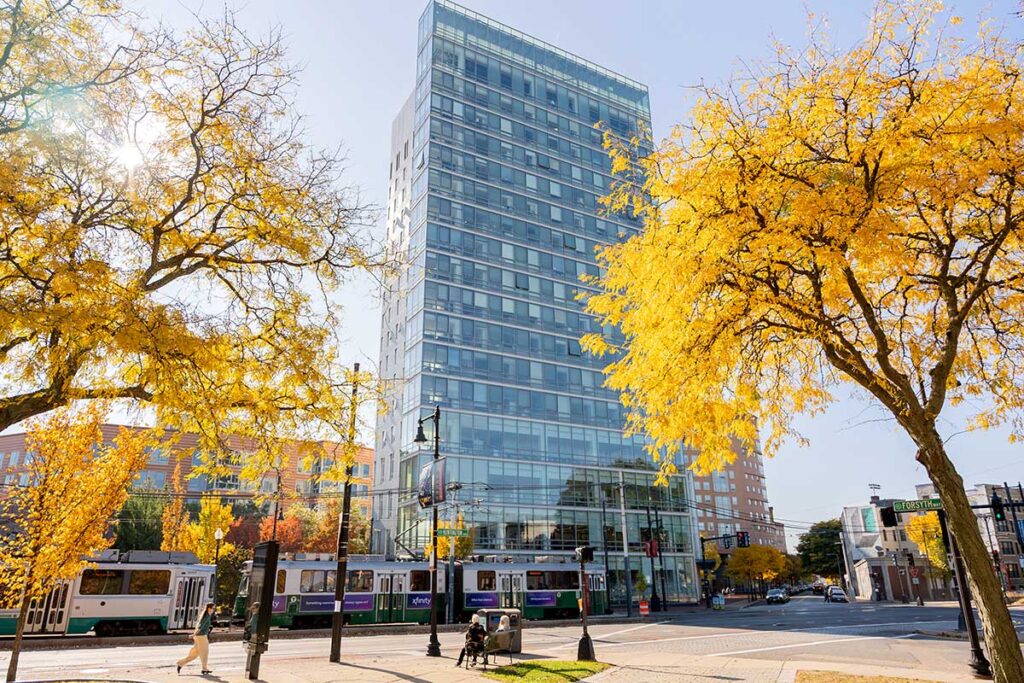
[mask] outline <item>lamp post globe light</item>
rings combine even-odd
[[[432,529],[431,533],[432,543],[432,549],[430,563],[431,600],[430,611],[430,637],[427,648],[427,656],[437,657],[441,656],[440,646],[437,633],[438,618],[437,613],[437,559],[438,537],[438,510],[436,501],[432,501]],[[413,443],[424,444],[428,441],[423,428],[424,421],[431,420],[435,423],[433,437],[434,447],[433,458],[435,462],[440,459],[439,448],[440,416],[440,407],[436,406],[432,415],[418,420],[417,432]]]

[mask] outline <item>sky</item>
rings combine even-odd
[[[685,121],[693,99],[692,85],[721,83],[748,64],[770,58],[774,39],[797,48],[807,43],[808,11],[826,19],[837,46],[852,46],[865,32],[871,3],[858,0],[817,1],[813,0],[643,0],[608,2],[604,0],[460,0],[467,7],[649,85],[655,138],[665,137],[673,124]],[[227,1],[244,27],[255,34],[280,26],[292,61],[302,69],[296,107],[304,116],[310,143],[325,147],[342,146],[348,156],[346,181],[359,188],[362,201],[382,207],[386,200],[391,121],[414,86],[416,23],[426,0],[289,0]],[[765,464],[769,500],[778,519],[789,524],[787,541],[794,549],[798,534],[812,522],[838,516],[841,506],[866,503],[869,483],[879,484],[884,497],[914,497],[914,484],[928,481],[924,469],[915,462],[913,445],[881,411],[852,386],[836,390],[837,402],[823,415],[799,418],[794,425],[811,443],[806,447],[789,444]],[[967,484],[1024,480],[1024,446],[1009,444],[1004,431],[953,435],[947,446]],[[340,297],[346,358],[367,368],[377,367],[380,322],[379,301],[374,281],[364,278],[348,283]],[[221,12],[225,4],[187,0],[138,0],[128,3],[148,19],[180,28],[194,20],[192,15],[211,16]],[[970,30],[979,15],[987,15],[1019,41],[1024,33],[1024,19],[1015,18],[1016,0],[947,3]],[[942,432],[946,437],[961,431],[967,412],[951,412]],[[383,234],[383,213],[371,229],[380,238]],[[370,428],[363,437],[372,442]]]

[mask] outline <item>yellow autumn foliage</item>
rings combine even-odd
[[[146,449],[150,436],[143,430],[123,429],[110,445],[104,443],[100,426],[105,415],[104,404],[96,404],[84,411],[60,410],[42,420],[31,423],[26,434],[26,469],[28,485],[14,487],[0,503],[0,514],[8,528],[0,537],[0,581],[3,603],[20,606],[15,650],[9,663],[8,680],[13,680],[17,667],[17,656],[29,602],[46,595],[60,580],[72,580],[89,565],[88,558],[111,546],[113,538],[106,533],[110,523],[127,499],[129,487],[146,462]]]
[[[0,285],[0,429],[77,400],[124,399],[151,407],[168,441],[183,432],[200,434],[200,473],[217,477],[237,465],[243,478],[255,482],[283,458],[281,438],[305,439],[308,451],[346,434],[347,385],[338,354],[337,290],[350,273],[390,264],[359,227],[367,213],[342,179],[340,154],[310,147],[294,109],[296,77],[278,34],[246,35],[230,11],[179,34],[148,27],[114,0],[55,3],[26,0],[0,5]],[[252,444],[243,457],[227,445],[239,437]]]
[[[649,153],[650,141],[607,138],[615,169],[623,176],[606,201],[611,211],[635,211],[645,218],[642,233],[599,254],[605,272],[587,308],[626,337],[621,349],[592,334],[582,341],[590,351],[610,353],[607,386],[621,392],[630,432],[649,434],[651,456],[661,460],[661,478],[676,471],[675,457],[683,445],[698,452],[691,466],[703,474],[735,459],[734,438],[746,449],[776,455],[785,440],[803,441],[792,424],[793,416],[821,414],[839,385],[856,386],[882,407],[907,436],[908,453],[927,469],[966,560],[999,681],[1024,681],[1024,660],[961,481],[946,451],[940,417],[947,405],[970,401],[975,429],[1006,423],[1017,439],[1024,435],[1024,113],[1022,46],[984,23],[976,36],[964,38],[936,0],[878,0],[865,38],[848,50],[833,49],[820,33],[799,53],[780,45],[775,59],[751,69],[724,86],[705,86],[688,120]]]

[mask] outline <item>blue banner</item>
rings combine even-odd
[[[465,607],[474,609],[485,608],[498,608],[499,602],[497,593],[465,593]]]
[[[557,603],[556,592],[528,592],[526,595],[526,606],[531,607],[548,607],[555,606]]]
[[[429,609],[432,601],[430,593],[411,593],[407,595],[407,609]]]

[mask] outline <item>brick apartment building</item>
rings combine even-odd
[[[758,453],[745,453],[739,452],[735,460],[724,468],[707,476],[694,475],[694,505],[698,522],[698,531],[704,538],[734,534],[740,530],[750,533],[750,543],[774,547],[786,553],[785,531],[783,525],[775,521],[773,508],[769,504],[762,456]],[[729,551],[719,543],[719,551],[725,555]]]
[[[205,475],[192,476],[193,470],[201,461],[197,435],[184,433],[172,447],[151,449],[146,467],[139,474],[135,484],[136,489],[159,490],[171,487],[175,467],[180,463],[187,491],[198,499],[202,493],[219,492],[226,493],[260,491],[265,494],[272,494],[277,488],[277,477],[267,477],[257,485],[240,481],[236,466],[232,468],[232,473],[215,479]],[[319,495],[338,491],[341,486],[332,482],[316,482],[316,474],[330,467],[332,462],[309,463],[297,455],[297,448],[293,444],[287,468],[281,472],[281,485],[282,497],[299,499],[312,503]],[[25,464],[28,456],[25,432],[0,435],[0,473],[6,486],[28,484],[28,479]],[[359,508],[367,518],[371,512],[371,488],[373,464],[373,448],[360,447],[356,457],[353,486],[353,509]],[[104,442],[110,443],[122,427],[114,424],[105,424],[101,426]],[[245,453],[245,442],[240,439],[232,442],[232,447],[240,453]],[[333,453],[336,445],[328,443],[326,450]]]

